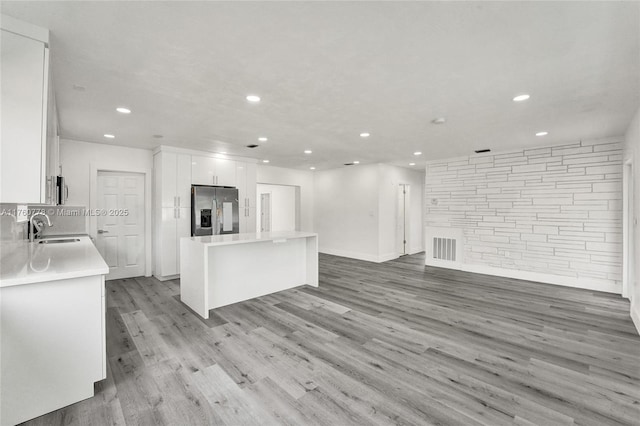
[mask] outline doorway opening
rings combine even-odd
[[[396,240],[397,252],[399,256],[409,255],[410,220],[410,184],[399,184],[397,201]]]
[[[635,232],[634,191],[634,172],[632,160],[628,160],[624,165],[623,174],[623,277],[622,296],[631,299],[634,293],[635,278],[634,263],[636,246],[634,236]]]
[[[259,184],[257,186],[257,228],[262,232],[292,231],[300,229],[300,188],[296,186],[269,184]]]
[[[146,264],[145,255],[145,175],[141,173],[115,172],[99,170],[97,176],[97,223],[96,246],[109,268],[108,280],[141,276],[145,275]]]

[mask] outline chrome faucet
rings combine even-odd
[[[39,226],[35,225],[34,220],[35,216],[43,216],[46,220],[49,227],[53,226],[48,215],[46,213],[42,212],[35,212],[30,216],[29,221],[30,232],[29,235],[29,241],[33,243],[35,234],[34,227],[38,227],[38,231],[41,231],[40,230]]]

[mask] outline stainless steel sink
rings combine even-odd
[[[79,242],[80,240],[81,239],[73,238],[68,238],[66,239],[53,239],[41,240],[40,239],[39,244],[55,244],[64,243]]]

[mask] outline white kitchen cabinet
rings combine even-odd
[[[49,160],[47,153],[47,114],[49,87],[49,64],[48,31],[16,20],[10,17],[2,16],[2,30],[0,56],[2,128],[0,150],[0,202],[21,203],[51,203],[52,184],[47,185],[47,173],[57,174],[57,170],[48,170]]]
[[[190,195],[191,185],[191,155],[166,151],[160,151],[154,155],[155,199],[154,203],[155,221],[155,232],[154,251],[155,265],[154,274],[158,279],[163,280],[172,278],[179,274],[179,238],[190,236],[191,228],[190,211],[191,199]]]
[[[94,396],[94,382],[106,379],[104,275],[91,276],[33,283],[0,288],[1,316],[0,326],[2,365],[0,385],[0,413],[0,425],[14,425]]]
[[[256,232],[256,187],[257,165],[254,163],[244,163],[238,162],[236,167],[237,185],[239,193],[239,201],[240,233]]]
[[[200,185],[212,185],[237,187],[236,170],[236,161],[228,159],[194,155],[192,158],[192,183]]]

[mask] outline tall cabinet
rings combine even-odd
[[[49,31],[4,15],[1,20],[0,76],[2,121],[0,143],[0,202],[11,203],[40,203],[55,204],[55,180],[53,176],[57,175],[57,130],[52,88],[50,86],[49,57]]]
[[[179,274],[179,238],[190,236],[191,221],[190,216],[191,199],[190,195],[191,183],[191,156],[187,154],[161,151],[154,154],[154,184],[155,188],[154,192],[155,238],[154,244],[155,258],[155,276],[161,279],[170,279]]]
[[[240,233],[251,233],[256,232],[256,185],[257,165],[254,163],[242,163],[238,162],[236,166],[236,173],[237,185],[239,196],[239,203]]]

